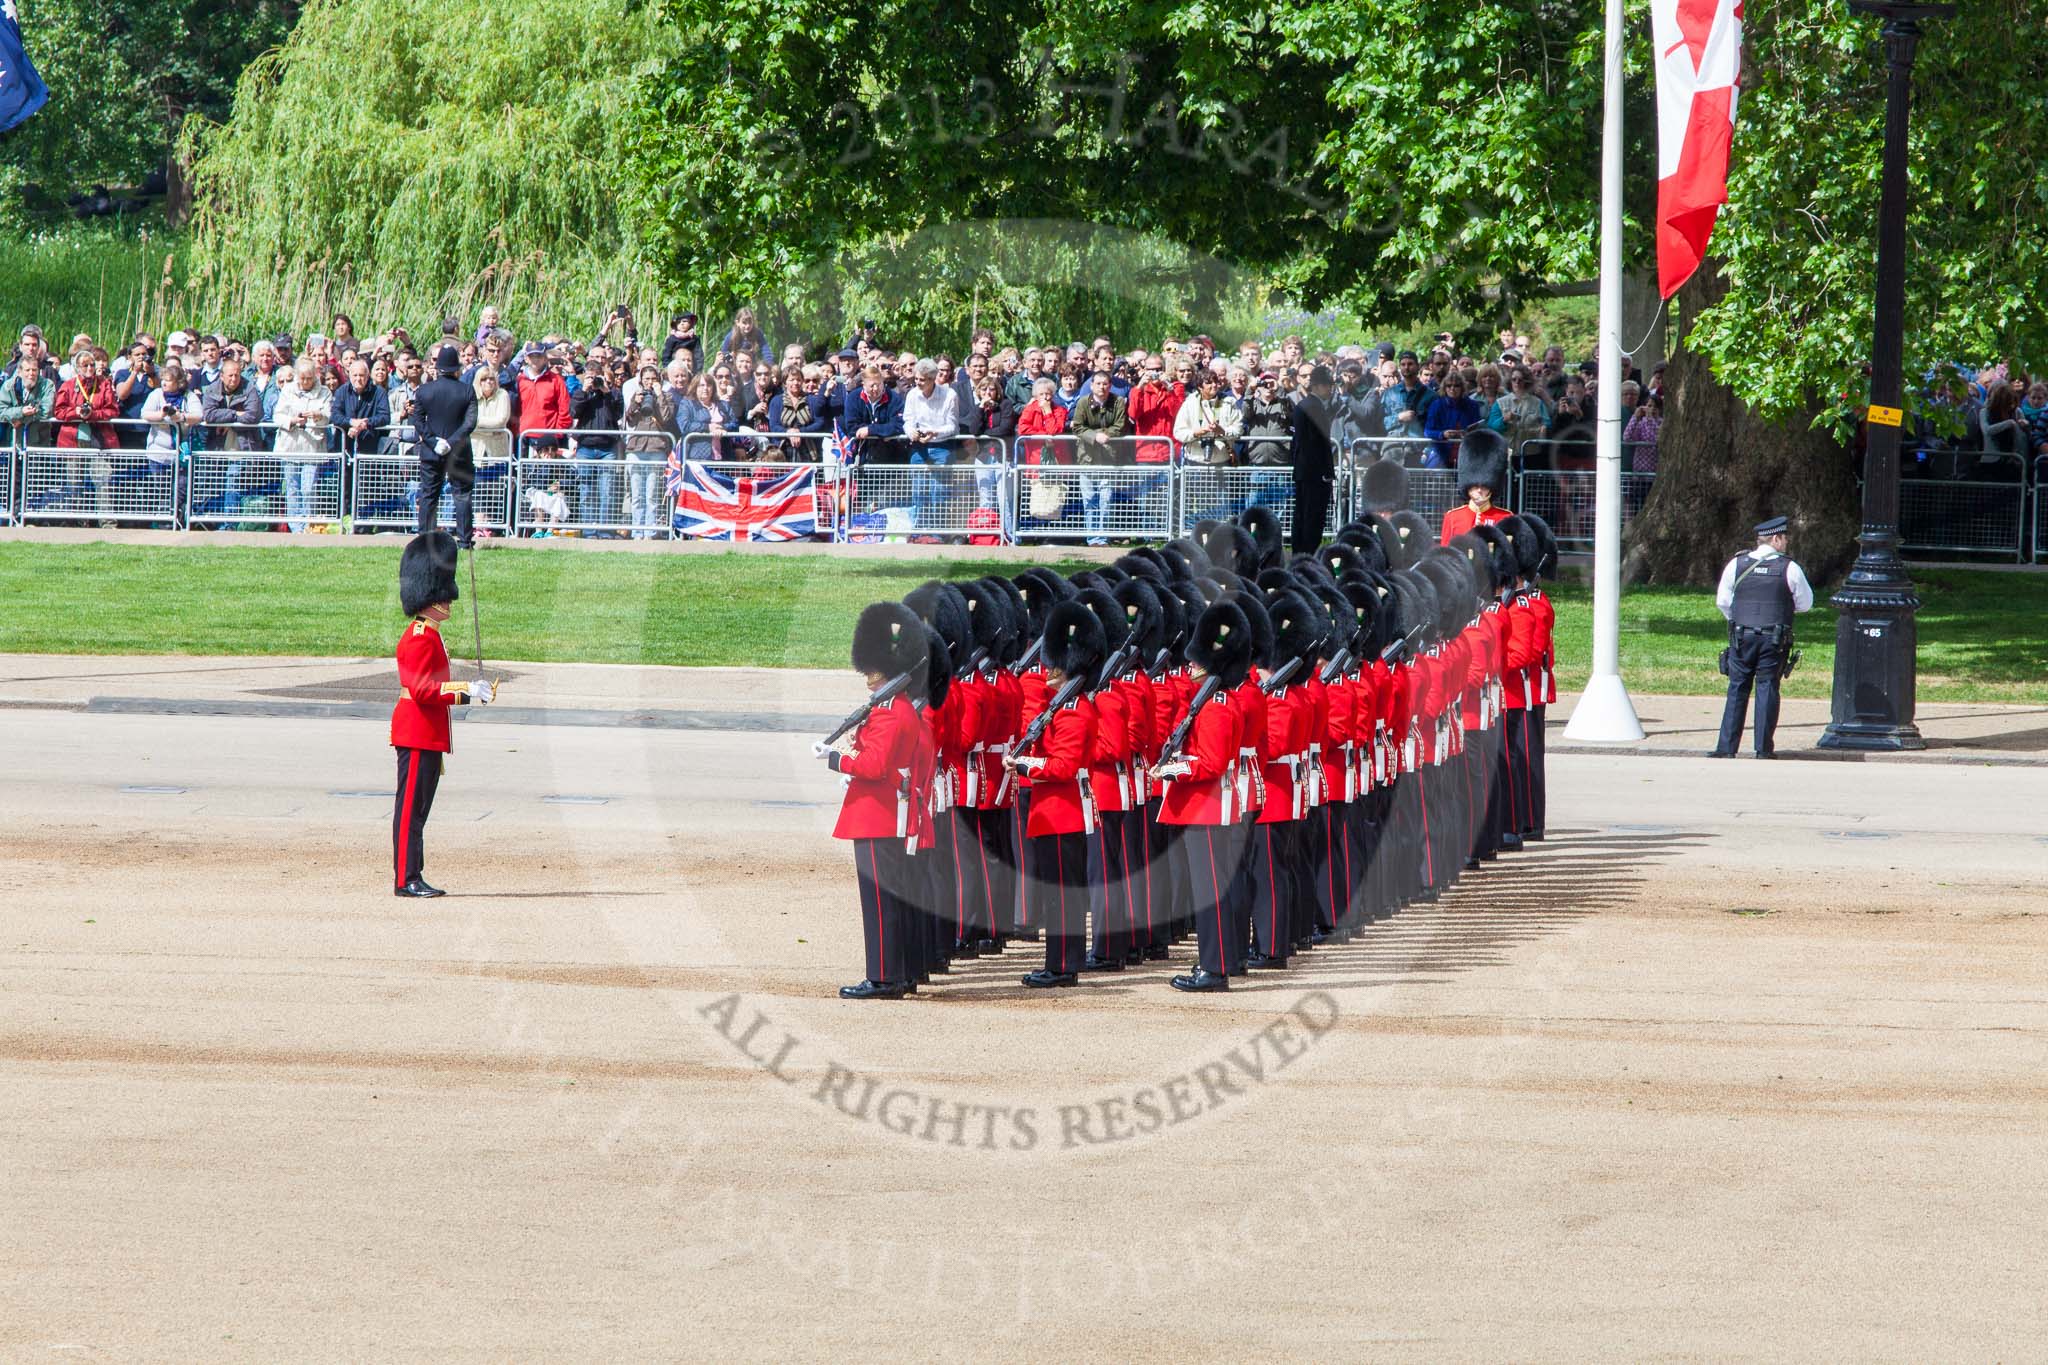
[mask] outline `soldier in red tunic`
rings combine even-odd
[[[912,809],[911,777],[923,728],[906,687],[874,702],[856,731],[825,753],[831,768],[847,777],[847,787],[833,835],[853,843],[863,922],[867,974],[862,982],[839,989],[846,999],[899,998],[914,989],[909,974],[911,843],[919,836]],[[874,693],[926,664],[926,629],[915,613],[901,603],[887,602],[867,606],[855,626],[851,662]]]
[[[1088,837],[1098,826],[1088,770],[1095,739],[1095,708],[1087,693],[1107,658],[1101,620],[1084,602],[1057,602],[1048,614],[1041,652],[1045,664],[1049,721],[1034,745],[1021,742],[1005,761],[1030,788],[1026,863],[1029,879],[1036,885],[1044,920],[1045,966],[1023,977],[1024,985],[1037,988],[1076,985],[1084,954],[1087,901]]]
[[[1184,827],[1177,848],[1187,873],[1181,881],[1198,936],[1198,970],[1172,979],[1173,988],[1194,992],[1228,990],[1230,975],[1243,973],[1244,940],[1229,927],[1228,895],[1240,848],[1236,779],[1240,742],[1238,712],[1227,703],[1226,693],[1244,682],[1252,660],[1252,628],[1238,604],[1222,601],[1205,609],[1195,623],[1185,652],[1201,706],[1190,705],[1188,730],[1177,746],[1169,743],[1152,775],[1165,783],[1159,818],[1161,825]]]
[[[415,537],[402,552],[399,576],[401,607],[411,619],[395,648],[401,693],[390,722],[390,742],[397,754],[397,782],[393,821],[394,889],[397,896],[426,898],[445,894],[423,880],[424,830],[451,742],[450,707],[459,704],[488,704],[494,697],[494,684],[481,678],[466,683],[450,681],[450,662],[438,629],[458,595],[455,578],[456,546],[452,536],[437,530]]]
[[[1509,449],[1504,438],[1491,430],[1480,429],[1469,432],[1461,441],[1457,464],[1457,484],[1468,502],[1445,513],[1439,543],[1448,545],[1456,536],[1470,531],[1475,524],[1499,522],[1511,514],[1505,506],[1508,484]]]

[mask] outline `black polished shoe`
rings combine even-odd
[[[1774,760],[1778,757],[1774,750],[1770,751],[1764,751],[1756,753],[1754,757],[1759,760]]]
[[[926,973],[922,979],[928,984],[929,976],[933,974],[950,974],[950,964],[948,960],[942,957],[935,958],[928,963]]]
[[[1126,967],[1136,967],[1141,965],[1144,960],[1144,950],[1134,947],[1126,951],[1123,959]]]
[[[1192,993],[1227,991],[1230,985],[1226,976],[1199,969],[1194,973],[1174,976],[1170,983],[1174,989]]]
[[[1286,968],[1289,960],[1283,956],[1273,956],[1255,952],[1247,955],[1244,965],[1247,970],[1277,970]]]
[[[427,884],[422,878],[416,877],[401,886],[396,888],[394,894],[399,897],[416,898],[432,898],[444,896],[445,891]]]
[[[1041,941],[1040,931],[1034,927],[1027,926],[1016,929],[1009,937],[1021,942],[1037,942]]]
[[[1479,856],[1469,856],[1463,865],[1465,871],[1480,870],[1482,866],[1482,862]]]
[[[1716,748],[1705,756],[1715,759],[1733,758],[1733,752]]]
[[[1342,941],[1340,931],[1319,927],[1308,939],[1309,944],[1318,945],[1333,941]]]
[[[975,945],[978,956],[991,956],[1000,955],[1003,949],[1002,941],[994,938],[983,938],[976,941]]]
[[[1071,987],[1078,985],[1078,975],[1074,973],[1057,973],[1044,969],[1039,969],[1028,974],[1021,978],[1023,985],[1033,988]]]
[[[1439,889],[1432,887],[1425,887],[1420,890],[1413,899],[1417,903],[1428,904],[1437,902],[1440,896]]]
[[[1121,957],[1103,958],[1091,952],[1085,956],[1080,968],[1080,972],[1119,972],[1125,969],[1125,964]]]
[[[844,999],[899,999],[908,992],[905,983],[879,982],[872,980],[865,980],[860,983],[839,988],[839,996]]]
[[[1500,848],[1504,852],[1511,852],[1520,851],[1523,847],[1524,842],[1521,836],[1515,833],[1503,833]]]
[[[1146,947],[1143,951],[1143,959],[1149,961],[1167,961],[1171,952],[1166,944],[1154,944]]]
[[[969,960],[976,959],[981,955],[977,942],[964,939],[956,939],[951,946],[951,956],[956,959]]]
[[[1542,842],[1546,839],[1544,831],[1540,830],[1527,831],[1523,833],[1521,837],[1525,843],[1534,842]]]

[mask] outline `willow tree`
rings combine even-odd
[[[1595,266],[1602,7],[1592,0],[1495,7],[1454,0],[1382,0],[1366,10],[1332,0],[1255,7],[1117,0],[1076,7],[1037,0],[903,0],[884,14],[803,11],[761,0],[664,0],[683,43],[663,76],[646,84],[628,192],[654,261],[721,301],[770,297],[858,246],[971,220],[1064,219],[1153,233],[1257,272],[1306,304],[1338,302],[1391,327],[1450,312],[1473,318],[1473,342],[1525,300],[1588,278]],[[1709,268],[1677,302],[1681,328],[1658,492],[1642,513],[1632,562],[1646,577],[1696,581],[1719,564],[1752,514],[1768,506],[1801,522],[1803,547],[1824,571],[1845,559],[1855,524],[1853,473],[1844,446],[1870,312],[1882,77],[1875,27],[1832,0],[1793,0],[1750,14],[1733,188]],[[1942,25],[1922,48],[1915,144],[1916,217],[1907,365],[2028,350],[2048,342],[2044,172],[2030,152],[2048,131],[2048,40],[2020,0],[1994,0]],[[1637,10],[1631,36],[1626,258],[1647,278],[1655,170],[1645,10]]]
[[[521,327],[591,326],[612,303],[631,300],[651,310],[655,292],[635,263],[637,242],[617,203],[625,120],[640,79],[674,54],[673,32],[654,12],[616,0],[526,0],[508,7],[475,0],[391,0],[371,8],[341,0],[312,0],[285,46],[253,63],[241,79],[231,119],[199,136],[194,271],[198,290],[250,325],[325,326],[330,310],[358,311],[368,326],[403,321],[417,333],[446,313],[495,302]]]

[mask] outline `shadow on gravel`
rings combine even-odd
[[[1347,944],[1326,944],[1295,957],[1288,969],[1233,979],[1230,996],[1319,989],[1339,992],[1446,983],[1457,973],[1500,965],[1521,950],[1602,911],[1638,903],[1651,870],[1660,861],[1716,836],[1677,829],[1644,831],[1555,829],[1548,839],[1464,874],[1436,904],[1415,904],[1367,927]],[[917,997],[934,1001],[1120,996],[1169,991],[1168,978],[1191,969],[1195,953],[1192,939],[1175,946],[1171,959],[1116,973],[1085,974],[1078,988],[1045,992],[1021,987],[1019,975],[1043,964],[1042,945],[1018,942],[1000,957],[960,961]]]

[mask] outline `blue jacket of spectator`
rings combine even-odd
[[[848,395],[846,410],[840,419],[844,434],[852,440],[863,427],[869,428],[868,436],[873,439],[897,438],[903,434],[903,405],[901,396],[886,390],[880,400],[872,400],[863,387]]]
[[[345,385],[334,394],[331,407],[331,420],[345,448],[355,453],[371,453],[387,434],[381,429],[390,425],[391,417],[388,394],[383,387],[370,383],[366,393],[358,394],[351,385]],[[346,433],[347,424],[355,420],[368,420],[369,427],[360,438],[350,439]]]
[[[1466,430],[1484,425],[1484,414],[1477,400],[1467,396],[1454,399],[1441,395],[1430,401],[1425,416],[1425,436],[1438,443],[1432,451],[1441,468],[1456,462],[1456,447],[1446,434],[1453,430]]]
[[[771,364],[775,361],[764,331],[755,352],[760,361],[765,364]],[[720,348],[722,353],[730,357],[734,351],[735,330],[729,329]]]
[[[1385,432],[1388,437],[1420,437],[1424,435],[1424,417],[1433,392],[1429,387],[1419,381],[1412,387],[1403,386],[1398,380],[1381,390],[1379,395]],[[1411,411],[1416,415],[1413,421],[1404,423],[1398,420],[1398,414],[1405,410]]]
[[[775,431],[793,430],[806,433],[817,433],[829,431],[832,415],[820,400],[823,395],[813,395],[810,401],[809,419],[793,427],[785,425],[784,418],[786,399],[784,394],[778,393],[771,398],[768,408],[768,429]]]

